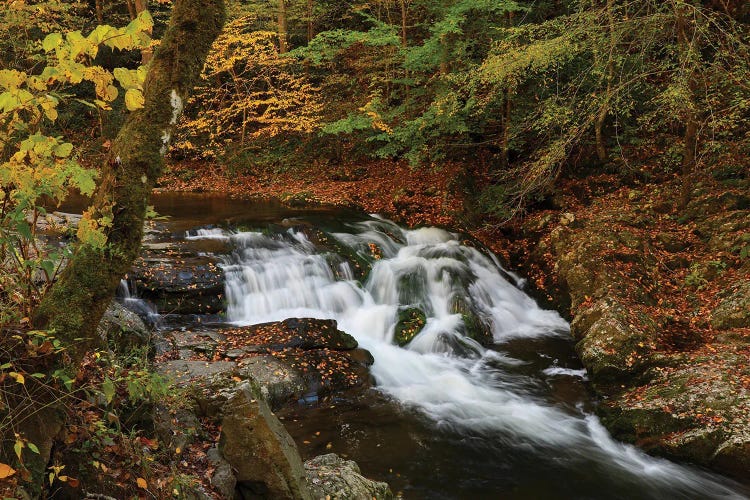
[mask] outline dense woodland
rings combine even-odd
[[[745,189],[750,161],[750,3],[740,0],[336,0],[252,0],[227,3],[224,27],[215,39],[198,76],[197,60],[173,70],[169,62],[188,47],[208,48],[221,21],[217,1],[200,10],[216,22],[192,41],[166,37],[173,2],[137,0],[11,0],[1,5],[0,40],[0,323],[3,329],[0,412],[4,454],[0,456],[0,481],[8,478],[38,496],[47,485],[77,487],[79,473],[67,473],[59,462],[47,468],[52,443],[35,441],[27,429],[32,416],[53,408],[59,421],[98,422],[99,430],[91,435],[68,433],[70,444],[83,439],[83,449],[120,445],[119,467],[133,471],[120,493],[146,491],[145,468],[156,467],[150,489],[163,498],[190,482],[164,457],[147,464],[112,401],[138,407],[168,394],[161,379],[147,371],[148,355],[135,353],[125,361],[109,360],[91,336],[117,283],[137,255],[143,217],[150,211],[145,196],[165,172],[168,179],[212,189],[206,168],[224,178],[304,178],[314,172],[332,180],[359,180],[371,169],[440,176],[449,171],[446,188],[464,199],[459,222],[511,233],[529,213],[554,207],[565,182],[598,178],[617,185],[667,183],[674,188],[667,200],[678,219],[704,183],[723,182],[726,189]],[[40,221],[75,190],[96,200],[67,240],[78,246],[49,246],[38,234]],[[730,267],[747,269],[750,241],[745,232],[727,251]],[[170,108],[159,109],[147,93],[165,73],[173,94]],[[103,410],[84,406],[78,391],[100,391],[106,403]],[[74,269],[107,269],[102,282],[84,276],[73,281]],[[89,287],[95,292],[78,299],[74,291]],[[61,313],[72,308],[86,310],[80,315]],[[139,190],[116,194],[135,184]]]

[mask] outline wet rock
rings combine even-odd
[[[151,331],[137,314],[127,309],[117,301],[113,301],[106,310],[97,328],[97,332],[99,336],[107,340],[111,348],[118,352],[127,352],[137,347],[149,346],[151,338]]]
[[[550,233],[550,248],[555,257],[559,281],[569,292],[573,316],[571,332],[577,341],[576,350],[588,372],[594,387],[603,397],[597,411],[606,427],[618,438],[635,443],[650,452],[680,458],[742,477],[750,473],[750,437],[746,416],[750,409],[750,395],[746,386],[748,351],[747,336],[743,332],[750,318],[750,282],[745,280],[726,288],[710,317],[712,328],[725,331],[713,337],[718,343],[706,345],[708,317],[670,317],[667,308],[652,309],[644,306],[657,305],[651,293],[659,294],[660,269],[687,269],[705,282],[724,280],[731,284],[747,268],[745,263],[734,264],[728,259],[690,262],[683,253],[693,249],[732,253],[750,223],[743,196],[737,193],[706,195],[704,190],[691,204],[683,221],[695,220],[693,234],[684,234],[669,223],[662,224],[653,239],[638,229],[646,227],[636,221],[641,216],[650,218],[646,197],[627,200],[610,198],[590,211],[580,224],[559,225]],[[652,257],[664,251],[672,253],[657,261]],[[684,293],[694,294],[689,286]]]
[[[397,287],[399,298],[399,304],[412,304],[416,305],[425,296],[428,285],[426,273],[423,269],[418,272],[414,272],[400,276]]]
[[[598,410],[603,422],[618,438],[639,444],[648,451],[683,458],[702,465],[719,469],[740,478],[745,478],[750,471],[750,433],[747,428],[746,414],[750,409],[750,391],[734,383],[736,378],[750,375],[747,366],[747,343],[739,342],[735,344],[708,345],[695,351],[668,370],[656,370],[649,385],[630,389],[608,400],[603,401]]]
[[[181,314],[203,314],[216,312],[224,309],[222,298],[224,291],[223,273],[214,258],[203,256],[186,256],[182,258],[151,256],[147,254],[137,260],[131,272],[130,277],[139,295],[153,302],[162,314],[176,313]]]
[[[285,347],[299,348],[305,350],[325,348],[336,350],[349,350],[357,348],[358,344],[355,338],[337,328],[337,322],[334,320],[323,320],[308,318],[291,318],[281,322],[280,327],[293,334],[285,344]]]
[[[426,316],[424,312],[417,308],[406,308],[398,312],[398,319],[395,331],[394,339],[398,345],[403,347],[407,344],[422,330],[426,323]]]
[[[736,285],[722,294],[722,300],[713,312],[711,319],[711,325],[715,328],[719,329],[742,328],[750,327],[750,281],[746,281]]]
[[[457,295],[452,298],[450,308],[450,312],[454,314],[460,314],[462,319],[466,335],[483,345],[490,345],[494,341],[492,332],[490,327],[481,319],[481,315],[462,297]]]
[[[363,477],[357,464],[353,461],[344,459],[333,453],[315,457],[304,463],[307,479],[314,498],[319,499],[373,499],[382,500],[394,498],[387,483],[373,481]]]
[[[240,386],[235,394],[224,406],[219,451],[235,472],[238,491],[248,490],[260,498],[306,500],[313,498],[306,481],[306,474],[299,453],[293,440],[258,391],[249,383],[245,383]]]

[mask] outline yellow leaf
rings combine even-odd
[[[9,465],[2,463],[0,463],[0,480],[5,479],[12,476],[16,473],[16,470],[9,466]]]
[[[147,489],[147,482],[144,478],[138,477],[136,481],[139,488],[143,489]]]
[[[13,377],[17,383],[21,384],[25,384],[25,379],[23,375],[19,373],[15,372],[9,372],[8,376],[9,375],[12,379]]]
[[[134,111],[143,107],[145,101],[143,95],[141,91],[137,89],[130,89],[126,91],[125,98],[125,102],[126,106],[129,111]]]

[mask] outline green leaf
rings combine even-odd
[[[60,45],[62,41],[62,34],[58,33],[51,33],[46,36],[43,42],[43,48],[47,53]]]
[[[40,453],[38,448],[34,443],[28,442],[27,445],[28,448],[33,452],[37,454],[39,454]]]
[[[64,158],[68,157],[71,153],[73,149],[72,143],[63,143],[54,147],[53,151],[55,155],[60,158]]]
[[[94,170],[82,168],[79,167],[72,172],[71,179],[74,184],[83,195],[87,196],[92,195],[96,187],[95,178],[96,173]]]
[[[51,277],[54,273],[55,266],[53,262],[49,260],[44,260],[40,263],[40,267],[44,270],[48,277]]]
[[[105,397],[108,404],[111,403],[115,394],[115,388],[113,382],[106,376],[102,384],[102,391]]]
[[[20,461],[22,454],[22,450],[24,446],[23,442],[19,440],[16,440],[14,445],[14,449],[15,453],[19,459]]]

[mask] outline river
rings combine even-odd
[[[502,268],[494,256],[455,233],[437,228],[404,229],[385,219],[351,211],[322,209],[292,210],[275,203],[249,203],[208,196],[164,195],[155,197],[156,211],[173,217],[168,226],[189,241],[221,240],[229,251],[220,257],[226,281],[227,323],[246,325],[297,317],[332,318],[374,356],[372,391],[320,400],[313,396],[280,413],[305,457],[332,451],[356,460],[368,476],[386,481],[406,498],[747,498],[742,486],[698,468],[648,456],[636,448],[613,440],[593,412],[596,404],[587,385],[586,372],[574,355],[567,322],[555,312],[542,309],[523,291],[523,279]],[[427,317],[423,330],[402,348],[393,341],[399,313],[406,308],[418,308]],[[491,346],[482,346],[470,337],[472,316],[492,338]],[[354,269],[359,261],[368,270]]]

